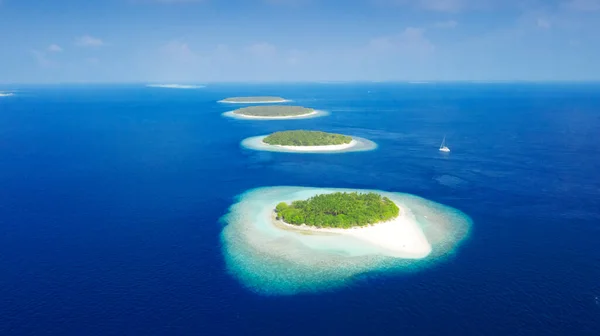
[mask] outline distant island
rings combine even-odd
[[[305,200],[292,201],[291,206],[284,202],[278,203],[275,209],[277,219],[281,220],[288,224],[313,226],[319,228],[344,228],[361,227],[377,223],[391,220],[398,217],[400,211],[397,205],[388,198],[372,192],[366,193],[348,192],[338,192],[327,194],[320,194]]]
[[[246,107],[234,110],[233,114],[249,117],[268,118],[275,118],[298,117],[308,116],[316,113],[315,109],[298,106],[280,105],[282,106],[258,106]]]
[[[278,131],[268,135],[263,135],[246,138],[241,143],[242,147],[253,150],[277,152],[300,153],[310,153],[329,154],[375,150],[377,148],[377,144],[367,139],[341,134],[318,131],[298,130]],[[247,118],[259,118],[264,119],[264,117],[244,117]],[[228,112],[230,116],[235,116],[235,114]],[[279,119],[275,117],[267,119]]]
[[[317,146],[340,145],[349,144],[353,141],[352,137],[341,134],[323,132],[321,131],[295,130],[291,130],[289,131],[282,131],[273,133],[267,136],[263,140],[263,142],[270,145],[291,146]]]
[[[0,92],[0,97],[6,97],[13,96],[14,94],[10,92]]]
[[[290,101],[281,97],[273,96],[250,96],[246,97],[233,97],[225,99],[218,101],[224,103],[277,103],[286,102]]]

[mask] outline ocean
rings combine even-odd
[[[600,335],[600,84],[538,83],[318,83],[310,84],[217,84],[198,89],[149,88],[142,85],[105,85],[0,87],[16,94],[0,98],[0,335],[447,335]],[[226,266],[221,237],[229,207],[247,190],[271,186],[374,189],[412,194],[458,209],[471,218],[470,236],[445,259],[413,272],[363,275],[344,288],[291,295],[263,295],[244,286]],[[240,147],[242,139],[288,129],[320,130],[354,135],[377,142],[377,150],[337,154],[303,154],[254,151]],[[327,111],[330,115],[313,119],[266,121],[230,119],[220,115],[234,107],[216,102],[229,96],[276,95],[291,99],[297,104]],[[437,151],[444,135],[452,153],[446,154]]]

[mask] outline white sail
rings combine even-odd
[[[443,140],[440,146],[439,150],[443,152],[450,152],[450,149],[446,146],[445,142],[446,136],[444,136]]]

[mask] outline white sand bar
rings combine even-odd
[[[272,145],[268,144],[263,141],[266,135],[261,136],[246,138],[241,143],[242,147],[253,150],[296,153],[337,153],[352,152],[373,150],[377,148],[377,144],[369,140],[358,137],[352,137],[352,141],[349,144],[317,146],[294,146]]]
[[[304,114],[291,116],[257,116],[247,115],[235,113],[232,111],[226,112],[222,114],[223,116],[237,119],[254,120],[280,120],[299,119],[303,119],[319,117],[328,115],[329,113],[325,111],[319,110],[313,110],[312,112]]]
[[[5,97],[14,96],[14,94],[9,92],[0,92],[0,97]]]
[[[304,152],[321,151],[336,151],[345,150],[354,147],[358,142],[353,139],[350,143],[337,145],[330,145],[308,146],[298,146],[276,145],[271,145],[263,142],[264,145],[270,146],[274,146],[289,150]]]
[[[432,248],[422,231],[415,221],[407,217],[404,210],[401,210],[401,214],[393,220],[362,227],[358,227],[346,229],[330,228],[319,228],[311,226],[303,225],[298,226],[289,224],[276,220],[276,224],[292,230],[307,231],[316,234],[326,234],[345,235],[353,237],[372,245],[377,248],[381,249],[380,254],[386,255],[394,257],[419,259],[425,257],[431,253]]]
[[[318,112],[315,110],[311,111],[313,112],[298,115],[288,116],[257,116],[234,113],[242,117],[249,119],[265,119],[269,120],[284,119],[290,119],[307,117],[316,115]]]

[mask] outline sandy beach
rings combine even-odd
[[[470,222],[467,216],[455,210],[412,195],[373,190],[295,187],[281,187],[266,187],[249,190],[238,196],[238,202],[230,207],[230,212],[222,218],[227,224],[222,232],[223,250],[228,269],[245,285],[260,293],[279,294],[290,294],[329,288],[345,287],[356,275],[372,271],[393,271],[414,269],[451,251],[465,238]],[[400,209],[399,216],[389,221],[368,226],[348,229],[340,229],[290,225],[276,219],[275,208],[279,202],[291,203],[295,200],[305,200],[316,195],[335,192],[375,192],[392,200]]]
[[[263,141],[268,135],[263,135],[261,136],[257,136],[244,139],[241,143],[242,147],[253,150],[277,152],[300,153],[298,154],[307,153],[330,154],[352,152],[367,151],[376,149],[378,145],[368,139],[352,136],[352,140],[349,144],[320,146],[292,146],[272,145],[268,144]]]
[[[387,255],[396,257],[420,259],[425,257],[431,253],[432,248],[421,229],[414,220],[407,217],[404,210],[400,207],[401,211],[400,215],[393,220],[363,227],[359,227],[346,229],[328,228],[320,228],[304,225],[292,225],[276,219],[273,211],[273,219],[274,225],[287,230],[308,232],[316,234],[333,234],[350,236],[373,245],[380,249],[385,250]]]
[[[265,146],[269,146],[281,148],[293,151],[306,152],[330,151],[338,151],[348,149],[353,147],[357,145],[357,141],[353,139],[350,143],[346,144],[334,145],[310,146],[294,146],[276,145],[272,145],[264,142],[262,142]]]
[[[289,119],[302,118],[316,115],[318,112],[317,110],[313,110],[313,111],[309,113],[291,116],[255,116],[233,113],[234,114],[242,118],[251,119],[259,119],[270,120]]]

